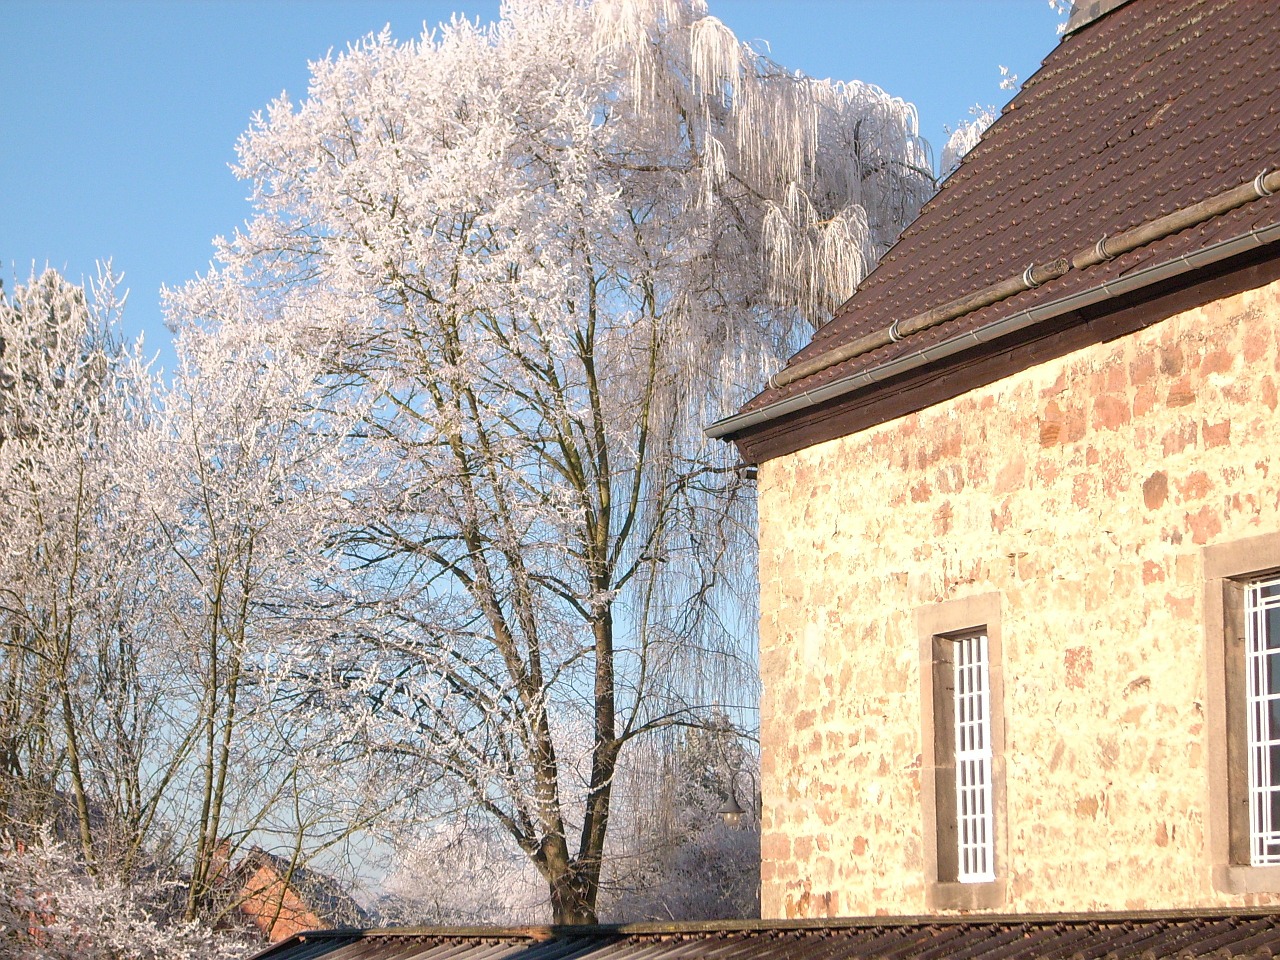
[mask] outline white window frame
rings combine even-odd
[[[1280,575],[1246,582],[1244,591],[1245,615],[1246,699],[1248,723],[1249,849],[1251,866],[1280,866],[1280,762],[1272,763],[1273,755],[1280,761],[1280,721],[1272,723],[1272,704],[1280,706],[1280,628],[1273,630],[1267,615],[1273,611],[1280,615]]]
[[[963,883],[985,883],[995,880],[993,764],[988,637],[981,633],[954,639],[954,708],[956,799],[957,881]]]

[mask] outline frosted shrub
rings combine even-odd
[[[69,853],[44,830],[29,844],[16,843],[7,835],[0,844],[0,957],[27,960],[227,960],[247,954],[248,943],[226,935],[216,935],[205,925],[173,919],[170,910],[175,898],[172,884],[144,882],[127,887],[117,881],[91,878]]]

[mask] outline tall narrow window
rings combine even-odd
[[[1207,747],[1205,763],[1209,784],[1206,836],[1214,886],[1220,891],[1238,895],[1280,891],[1280,530],[1258,536],[1209,544],[1203,550]]]
[[[956,804],[957,880],[968,884],[995,880],[991,715],[988,640],[985,633],[953,640]]]
[[[1250,862],[1252,866],[1280,866],[1280,575],[1266,579],[1249,582],[1244,592],[1245,607],[1246,693],[1248,724],[1248,757]]]
[[[1007,904],[1007,825],[1005,802],[1003,752],[1001,594],[990,593],[927,604],[914,611],[921,660],[922,773],[921,777],[926,905],[931,910],[997,909]]]

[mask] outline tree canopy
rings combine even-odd
[[[217,269],[170,296],[178,326],[246,337],[277,329],[281,344],[322,358],[310,403],[321,412],[340,400],[362,410],[352,454],[366,469],[346,493],[353,515],[331,531],[333,549],[354,579],[342,599],[356,613],[340,628],[287,645],[299,702],[347,719],[348,745],[362,744],[416,788],[405,799],[433,809],[448,801],[481,809],[505,829],[546,880],[557,922],[594,921],[613,787],[627,744],[650,733],[698,723],[752,699],[751,499],[727,452],[702,440],[700,427],[736,403],[815,321],[845,299],[933,188],[912,107],[868,85],[811,80],[772,64],[692,0],[509,0],[499,22],[485,28],[461,19],[408,43],[382,33],[315,65],[304,101],[277,100],[240,140],[238,173],[252,184],[256,214],[244,231],[220,245]]]

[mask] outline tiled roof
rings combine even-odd
[[[970,918],[889,918],[763,923],[637,925],[609,927],[449,931],[442,930],[328,931],[300,935],[258,954],[260,960],[598,960],[882,960],[1153,960],[1248,956],[1268,959],[1280,951],[1280,915],[1273,912],[1182,912]]]
[[[1280,7],[1272,0],[1131,0],[1063,39],[856,293],[789,363],[788,368],[996,282],[1092,247],[1099,241],[1247,182],[1280,166]],[[998,321],[1280,221],[1280,197],[1270,195],[1096,265],[1073,269],[1041,285],[762,393],[743,408],[744,413],[768,407]]]
[[[247,860],[255,859],[270,866],[281,877],[290,877],[290,884],[302,898],[325,922],[336,925],[352,926],[372,923],[372,918],[345,890],[343,884],[339,880],[313,868],[292,863],[288,858],[254,848],[253,853]]]

